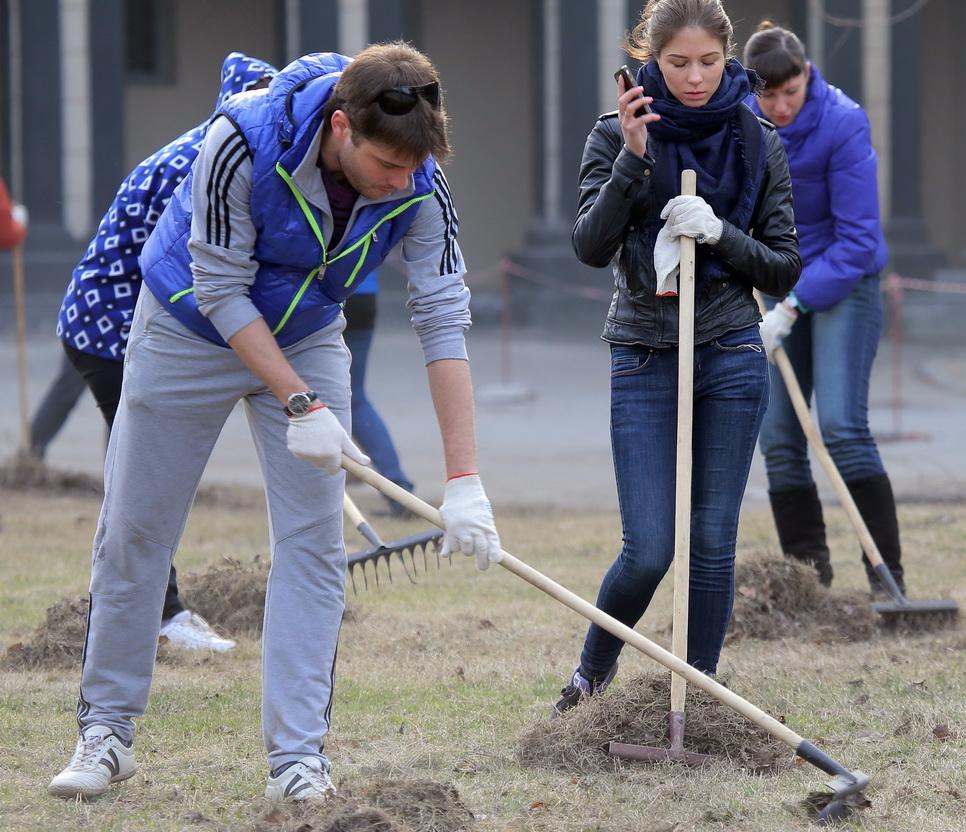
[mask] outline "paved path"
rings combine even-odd
[[[511,381],[532,396],[524,401],[499,401],[510,389],[501,383],[500,333],[495,326],[477,326],[469,339],[478,396],[478,426],[481,462],[489,494],[496,505],[553,505],[610,508],[616,506],[608,433],[608,362],[606,346],[597,339],[598,324],[591,322],[571,326],[567,333],[525,328],[515,333],[511,346]],[[881,441],[880,448],[900,498],[966,498],[966,349],[908,344],[904,349],[901,376],[903,387],[902,431],[924,436],[919,441]],[[441,495],[441,453],[418,344],[406,323],[388,318],[377,333],[370,358],[369,393],[388,420],[406,467],[424,497],[435,500]],[[48,460],[55,467],[97,472],[103,451],[103,427],[90,395],[86,395],[49,451]],[[257,484],[260,480],[243,413],[239,407],[231,417],[217,445],[206,475],[206,482]],[[0,335],[3,359],[0,363],[0,458],[7,458],[18,445],[18,413],[14,341],[9,331]],[[56,372],[61,352],[53,337],[32,336],[28,342],[31,404],[35,405]],[[871,409],[872,426],[883,440],[895,429],[891,407],[891,370],[889,349],[884,343],[873,378]],[[747,493],[748,501],[764,502],[767,488],[760,458],[756,458]],[[826,495],[832,494],[816,466],[816,477]]]

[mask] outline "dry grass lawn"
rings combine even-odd
[[[361,792],[374,782],[419,780],[452,785],[475,818],[466,829],[562,832],[582,830],[745,830],[757,832],[810,828],[799,801],[823,783],[822,773],[806,765],[784,765],[764,775],[727,762],[696,770],[623,764],[571,768],[521,763],[521,741],[542,720],[577,658],[585,625],[577,616],[498,567],[480,575],[467,558],[419,573],[417,586],[401,580],[352,596],[340,648],[334,723],[327,748],[343,791]],[[259,643],[241,633],[238,649],[229,655],[176,657],[159,660],[149,712],[139,722],[137,745],[140,767],[136,776],[89,806],[48,798],[45,785],[69,758],[75,739],[76,669],[0,670],[0,830],[295,830],[292,819],[272,812],[260,797],[266,775],[259,730]],[[940,632],[878,636],[852,644],[797,639],[739,640],[726,646],[721,669],[730,686],[847,765],[871,774],[870,807],[847,828],[941,832],[966,828],[966,634],[961,627]],[[99,505],[98,498],[9,490],[0,492],[0,649],[29,638],[51,604],[86,591],[90,541]],[[620,540],[616,515],[542,511],[511,513],[497,508],[505,548],[591,601]],[[951,596],[966,606],[966,513],[962,504],[901,507],[910,597]],[[229,556],[246,561],[267,551],[264,512],[240,499],[195,506],[178,561],[180,574],[206,570]],[[865,579],[843,513],[833,508],[827,511],[838,587],[862,588]],[[774,553],[773,529],[766,508],[754,507],[743,516],[739,560]],[[669,641],[670,586],[665,586],[638,629],[666,646]],[[300,829],[451,830],[415,813],[405,822],[328,826],[299,818]],[[615,689],[632,677],[656,671],[650,660],[627,649]],[[370,518],[386,539],[416,532],[422,524]],[[377,507],[377,497],[359,493],[363,512]],[[352,532],[346,533],[350,550],[365,548]]]

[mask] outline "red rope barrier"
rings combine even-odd
[[[613,297],[611,293],[595,287],[585,286],[574,286],[560,281],[552,277],[539,273],[515,263],[508,258],[502,258],[501,267],[504,274],[531,282],[538,285],[554,289],[562,293],[593,300],[609,301]]]
[[[889,439],[923,439],[923,435],[902,433],[902,385],[903,303],[905,290],[937,293],[966,295],[966,282],[937,281],[905,277],[890,272],[886,277],[881,287],[888,299],[890,310],[891,407],[894,432]],[[595,301],[609,301],[612,294],[597,287],[572,285],[525,267],[505,257],[500,260],[501,289],[501,379],[504,384],[511,384],[511,366],[510,347],[512,323],[511,314],[511,288],[513,277],[572,296]]]

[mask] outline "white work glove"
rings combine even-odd
[[[666,226],[660,229],[656,239],[654,251],[654,262],[656,277],[656,296],[662,296],[678,295],[678,281],[680,261],[680,243],[668,230]]]
[[[777,304],[765,314],[759,325],[761,338],[768,357],[772,358],[773,352],[782,342],[785,337],[790,334],[792,328],[798,317],[798,313],[782,302]]]
[[[302,416],[290,417],[286,435],[287,447],[292,454],[321,468],[330,474],[336,474],[341,469],[342,453],[363,465],[370,465],[370,459],[357,448],[337,418],[328,407],[321,405]]]
[[[702,197],[681,195],[670,199],[662,211],[660,217],[666,220],[665,227],[672,237],[688,236],[694,238],[697,243],[714,244],[719,241],[723,230],[723,223],[714,213],[710,206]]]
[[[29,224],[29,213],[27,208],[23,204],[17,203],[13,203],[10,210],[12,217],[17,224],[26,229]]]
[[[483,489],[480,477],[474,473],[449,479],[446,483],[443,503],[440,510],[445,529],[441,555],[447,556],[460,551],[467,556],[475,554],[478,568],[485,571],[491,563],[502,561],[501,543],[496,529],[491,506]]]

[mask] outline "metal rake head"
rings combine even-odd
[[[391,583],[393,579],[392,569],[393,555],[397,556],[410,583],[415,584],[418,570],[417,563],[421,558],[423,572],[428,571],[430,563],[434,560],[438,569],[440,565],[440,542],[443,534],[442,530],[434,529],[386,543],[348,555],[347,562],[347,571],[354,593],[357,593],[356,576],[357,571],[361,573],[365,590],[369,589],[369,573],[371,572],[377,587],[381,585],[379,563],[384,562],[386,575]],[[431,548],[432,554],[427,553]]]

